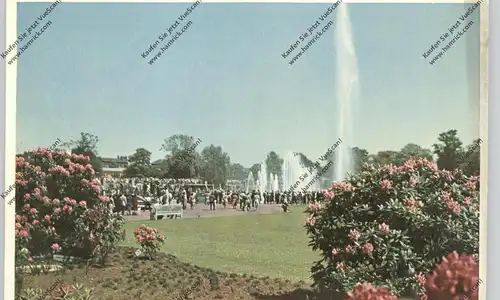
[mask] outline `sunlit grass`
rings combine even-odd
[[[186,262],[227,272],[242,273],[262,276],[277,277],[297,281],[309,281],[311,263],[319,257],[308,246],[308,240],[303,225],[306,216],[303,212],[303,207],[292,206],[293,212],[263,215],[199,218],[175,220],[141,221],[131,221],[126,223],[127,239],[123,244],[127,246],[138,246],[135,242],[133,233],[136,227],[143,223],[156,228],[162,233],[166,235],[167,239],[162,251],[176,256]]]

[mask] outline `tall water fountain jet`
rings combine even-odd
[[[356,53],[353,41],[348,11],[347,4],[341,3],[337,10],[337,19],[335,36],[336,62],[336,76],[337,80],[336,87],[336,95],[339,109],[338,122],[337,126],[338,133],[336,138],[341,138],[344,142],[339,145],[335,151],[335,157],[333,175],[334,182],[345,180],[347,173],[352,173],[353,167],[352,154],[349,145],[352,141],[353,134],[352,130],[353,124],[352,109],[353,99],[357,96],[359,80]]]
[[[285,156],[283,160],[282,174],[283,182],[283,190],[287,191],[291,189],[291,188],[295,191],[299,191],[308,184],[312,177],[310,175],[303,180],[300,179],[300,176],[306,173],[310,172],[305,168],[302,165],[299,157],[292,152],[288,152]]]
[[[274,174],[272,173],[269,174],[269,179],[266,187],[266,191],[268,191],[272,190],[272,186],[274,178]]]
[[[276,173],[275,176],[273,186],[273,188],[275,192],[280,191],[280,183],[279,179],[280,180],[278,175]]]
[[[250,188],[252,188],[252,190],[255,185],[254,178],[254,177],[252,173],[252,171],[249,171],[247,178],[246,187],[246,193],[248,193]]]
[[[279,179],[277,174],[274,174],[272,180],[271,186],[271,190],[275,192],[279,191]]]
[[[258,188],[260,192],[261,200],[263,199],[263,194],[267,189],[268,187],[267,166],[265,162],[263,162],[262,164],[261,162],[261,167],[259,172],[258,175],[259,184]]]

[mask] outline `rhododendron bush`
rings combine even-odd
[[[165,243],[165,236],[156,229],[142,224],[135,230],[134,234],[137,241],[146,255],[146,258],[153,259],[153,255],[161,249],[161,245]]]
[[[61,254],[88,257],[95,255],[96,247],[104,245],[103,239],[113,238],[114,234],[120,234],[122,223],[113,221],[115,217],[108,213],[109,198],[100,195],[101,187],[87,156],[70,154],[63,151],[52,153],[42,147],[16,158],[16,218],[15,225],[19,248],[26,247],[32,256],[37,255],[46,255],[52,252],[60,252]],[[114,233],[103,236],[103,228],[95,224],[102,224]]]
[[[365,165],[361,171],[343,182],[335,183],[330,191],[325,192],[326,202],[323,206],[311,205],[308,210],[310,215],[305,224],[312,248],[321,252],[322,258],[312,267],[313,281],[320,287],[342,291],[350,291],[358,284],[367,282],[377,286],[387,287],[393,294],[402,295],[410,292],[423,293],[423,274],[431,273],[436,264],[449,253],[456,251],[460,253],[477,254],[479,245],[479,178],[466,176],[460,171],[439,170],[435,164],[424,159],[408,161],[400,167],[389,165],[379,168],[372,165]]]

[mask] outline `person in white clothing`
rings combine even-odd
[[[127,206],[127,199],[125,195],[123,194],[122,194],[119,199],[120,199],[120,200],[122,215],[125,215],[125,213]]]

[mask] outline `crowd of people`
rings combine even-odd
[[[244,211],[257,210],[259,204],[281,204],[284,212],[288,211],[289,204],[305,204],[321,202],[324,198],[322,192],[318,191],[307,192],[281,191],[273,191],[247,190],[228,184],[226,188],[220,186],[217,188],[198,179],[168,179],[146,178],[108,178],[103,180],[104,193],[113,199],[112,204],[114,212],[125,214],[136,214],[140,208],[151,210],[156,205],[168,205],[177,204],[182,205],[183,209],[194,209],[195,205],[202,203],[209,206],[211,210],[216,210],[218,206],[225,208],[239,209]]]

